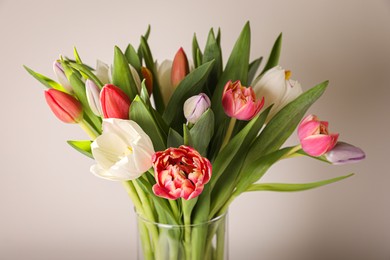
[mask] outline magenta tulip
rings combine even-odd
[[[337,133],[329,133],[328,128],[328,121],[320,121],[317,116],[313,115],[307,115],[302,121],[298,127],[298,134],[302,147],[303,151],[310,155],[315,157],[320,156],[330,151],[336,145],[339,134]]]
[[[181,197],[187,200],[194,198],[201,194],[205,184],[211,179],[212,168],[211,164],[207,158],[201,156],[197,151],[190,147],[182,145],[178,148],[169,148],[164,151],[156,152],[153,156],[152,160],[155,174],[156,183],[153,187],[153,191],[157,196],[173,200],[177,199]]]
[[[110,84],[106,84],[102,89],[100,95],[100,101],[104,118],[110,118],[129,119],[130,98],[118,87],[114,85]]]
[[[77,99],[70,95],[64,92],[54,89],[50,89],[45,91],[45,98],[47,103],[53,112],[57,117],[57,118],[66,123],[76,123],[80,122],[83,117],[82,109],[82,105]]]
[[[184,48],[180,48],[176,54],[173,61],[171,73],[171,83],[174,88],[182,81],[189,72],[189,66],[187,57],[183,49]]]
[[[230,81],[228,81],[224,88],[222,99],[222,103],[225,113],[229,116],[241,120],[250,120],[259,113],[264,104],[264,99],[262,96],[261,100],[256,100],[256,97],[252,87],[246,87],[242,86],[240,81],[236,81],[233,83]]]

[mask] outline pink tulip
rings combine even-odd
[[[129,119],[129,109],[131,101],[129,97],[118,87],[114,85],[110,84],[106,84],[102,89],[100,95],[100,100],[103,114],[104,118],[110,118]]]
[[[53,112],[57,117],[57,118],[66,123],[77,123],[81,120],[83,116],[81,103],[74,97],[64,92],[54,89],[50,89],[45,91],[45,98],[47,103]]]
[[[171,73],[171,83],[174,88],[182,81],[189,72],[189,66],[187,57],[183,49],[184,48],[180,48],[176,54],[173,61]]]
[[[240,81],[236,81],[233,83],[230,81],[228,81],[224,88],[222,99],[222,103],[225,113],[230,117],[236,118],[240,120],[249,120],[256,116],[263,106],[264,104],[264,98],[261,98],[261,100],[256,100],[256,97],[252,87],[246,87],[242,86]]]
[[[316,115],[307,115],[302,121],[298,127],[298,134],[303,150],[308,154],[312,156],[320,156],[330,151],[336,145],[339,134],[337,133],[329,133],[328,128],[328,122],[324,121],[319,121]]]
[[[211,179],[212,167],[208,159],[201,156],[197,151],[190,147],[182,145],[178,148],[169,148],[164,151],[156,152],[153,156],[152,160],[155,173],[156,184],[153,187],[153,191],[157,196],[173,200],[177,199],[181,197],[187,200],[194,198],[201,194],[206,183]]]

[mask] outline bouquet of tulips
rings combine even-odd
[[[183,231],[172,231],[167,242],[170,253],[169,259],[223,259],[217,246],[207,244],[217,232],[217,228],[196,230],[192,227],[225,214],[233,200],[246,191],[299,191],[314,188],[341,180],[351,175],[309,183],[264,183],[258,182],[271,166],[280,160],[300,156],[308,156],[333,164],[341,164],[359,161],[365,157],[364,152],[355,146],[339,141],[339,134],[328,132],[328,122],[322,121],[315,115],[305,115],[310,106],[323,94],[329,82],[323,82],[304,92],[298,82],[291,79],[291,72],[280,67],[278,62],[281,48],[281,34],[276,40],[265,65],[261,67],[262,57],[250,62],[250,26],[247,22],[238,38],[225,65],[222,58],[221,33],[210,30],[204,50],[200,48],[195,34],[192,43],[192,63],[188,58],[184,50],[180,48],[172,61],[155,62],[148,44],[149,28],[141,40],[137,51],[130,43],[124,51],[115,46],[112,67],[98,61],[95,69],[83,63],[76,49],[74,49],[74,59],[62,57],[54,62],[54,69],[58,82],[25,67],[30,74],[48,88],[45,93],[47,103],[55,115],[64,122],[79,124],[91,139],[67,141],[71,146],[83,154],[95,160],[96,164],[91,167],[91,173],[107,180],[121,181],[125,186],[134,204],[137,214],[150,222],[174,225],[188,225]],[[163,259],[164,250],[158,249],[162,230],[140,227],[145,259]],[[299,143],[291,147],[282,147],[285,142],[294,132],[297,127]],[[182,241],[173,243],[173,237]]]

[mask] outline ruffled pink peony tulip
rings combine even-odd
[[[222,99],[222,103],[225,113],[230,117],[236,118],[240,120],[249,120],[256,116],[263,106],[264,104],[264,97],[261,98],[261,100],[256,100],[256,96],[252,88],[253,87],[246,87],[242,86],[240,81],[236,81],[233,83],[230,81],[228,81],[224,88]]]
[[[110,84],[106,84],[102,89],[100,93],[100,101],[104,118],[110,118],[129,119],[129,109],[131,102],[129,97],[118,87],[114,85]]]
[[[153,191],[157,196],[173,200],[177,199],[181,197],[187,200],[197,197],[203,190],[205,184],[211,179],[212,167],[208,159],[201,156],[197,151],[190,147],[182,145],[178,148],[169,148],[164,151],[156,152],[153,156],[152,160],[155,173],[156,184],[153,187]]]
[[[81,103],[74,97],[64,92],[54,89],[50,89],[45,91],[45,98],[47,103],[53,112],[57,117],[57,118],[66,123],[77,123],[81,120],[83,116]]]
[[[180,48],[176,54],[173,61],[171,73],[171,82],[173,87],[175,88],[185,77],[189,72],[189,66],[187,57],[183,49],[184,48]]]
[[[318,117],[314,115],[307,115],[302,121],[298,127],[298,134],[303,150],[308,154],[312,156],[320,156],[330,151],[336,145],[339,134],[337,133],[329,133],[328,128],[328,122],[324,121],[319,121]]]

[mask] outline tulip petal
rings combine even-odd
[[[358,162],[364,159],[366,156],[363,150],[357,147],[347,143],[342,142],[338,142],[334,148],[327,153],[325,155],[328,161],[335,165],[342,164],[353,163]]]
[[[320,156],[324,154],[328,151],[330,146],[333,142],[333,138],[331,136],[327,135],[313,135],[305,138],[301,140],[302,149],[308,154],[315,157]]]

